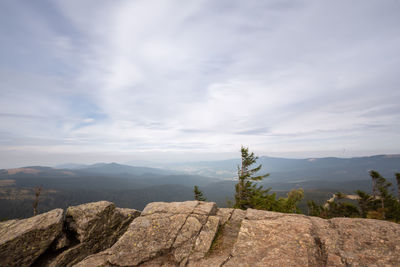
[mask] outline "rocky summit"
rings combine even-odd
[[[148,204],[142,212],[130,209],[119,209],[112,202],[102,201],[70,207],[65,211],[58,209],[23,220],[12,220],[0,223],[0,266],[171,266],[400,266],[400,224],[368,219],[335,218],[328,220],[296,214],[287,214],[249,209],[245,211],[236,209],[218,208],[215,203],[194,201],[166,203],[158,202]]]

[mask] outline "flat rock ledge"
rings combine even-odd
[[[113,203],[102,201],[68,208],[64,217],[62,210],[56,210],[27,219],[8,221],[0,224],[0,266],[184,266],[380,266],[400,266],[400,224],[383,221],[367,219],[336,218],[329,220],[296,214],[288,214],[248,209],[247,211],[225,208],[218,208],[214,202],[191,201],[166,203],[156,202],[148,204],[141,213],[134,210],[116,208]],[[35,238],[28,233],[38,231]]]

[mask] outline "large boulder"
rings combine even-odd
[[[383,221],[365,219],[335,218],[330,220],[294,214],[286,214],[248,209],[245,218],[242,222],[238,237],[229,259],[225,262],[224,266],[400,266],[400,224]]]
[[[126,230],[129,224],[132,220],[140,215],[140,212],[132,209],[126,209],[116,208],[113,203],[106,201],[101,201],[69,207],[66,212],[66,216],[65,225],[66,235],[61,235],[56,243],[56,249],[61,248],[65,249],[57,253],[51,252],[49,257],[44,256],[41,265],[48,266],[71,266],[88,256],[106,249],[112,246],[117,240]],[[65,239],[69,237],[70,241]]]
[[[66,223],[69,231],[76,233],[76,236],[80,243],[88,242],[93,243],[97,246],[106,246],[111,243],[113,244],[116,236],[121,234],[120,230],[129,224],[132,220],[140,215],[139,211],[132,209],[126,209],[116,208],[112,202],[105,201],[95,202],[69,207],[66,212]]]
[[[319,247],[321,252],[321,260],[329,266],[400,266],[400,226],[399,224],[378,220],[364,219],[356,218],[352,219],[346,218],[334,218],[330,220],[325,220],[318,218],[310,217],[315,227],[314,235],[316,239],[316,243]]]
[[[0,266],[28,266],[34,263],[39,256],[50,247],[53,242],[61,233],[63,225],[63,209],[56,209],[27,219],[19,220],[13,220],[0,223]]]
[[[219,217],[216,216],[217,208],[215,203],[194,201],[189,201],[178,203],[168,203],[160,202],[150,203],[143,211],[141,216],[132,222],[126,232],[111,248],[100,253],[89,257],[76,266],[138,266],[136,265],[151,266],[168,265],[175,266],[180,264],[184,266],[191,257],[195,259],[204,257],[210,247],[217,230],[219,223]]]

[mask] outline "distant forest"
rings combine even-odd
[[[356,190],[356,195],[348,196],[341,192],[336,192],[331,199],[327,200],[325,204],[319,204],[312,200],[307,201],[307,215],[316,216],[327,219],[335,217],[358,217],[374,219],[387,220],[395,222],[400,222],[400,173],[395,173],[397,183],[398,195],[394,197],[392,184],[385,179],[381,174],[374,170],[370,170],[369,174],[372,180],[372,195],[360,190]],[[231,207],[245,210],[249,208],[288,213],[303,213],[299,206],[300,202],[304,197],[304,191],[302,188],[294,189],[287,193],[287,197],[281,197],[277,198],[276,193],[270,193],[271,188],[266,189],[258,183],[269,176],[269,173],[259,174],[263,165],[255,165],[258,158],[254,153],[250,153],[248,148],[242,146],[241,151],[241,164],[238,168],[238,181],[235,186],[235,195]],[[194,198],[198,200],[206,200],[201,190],[196,185],[194,188]],[[344,200],[351,199],[357,203],[354,203]]]
[[[238,173],[230,178],[218,177],[218,173],[229,173],[240,165],[240,160],[223,161],[194,163],[187,168],[198,172],[189,174],[178,170],[169,170],[122,165],[114,163],[83,166],[79,168],[63,169],[36,166],[7,170],[0,170],[0,220],[31,217],[35,200],[35,188],[42,187],[37,205],[37,211],[41,213],[57,208],[66,208],[73,205],[102,200],[113,201],[117,206],[142,210],[147,203],[158,201],[182,201],[194,199],[193,187],[197,186],[207,200],[216,202],[221,208],[235,205],[239,178]],[[298,212],[326,218],[337,216],[381,218],[397,220],[392,206],[396,206],[397,195],[395,186],[397,182],[393,175],[400,164],[400,157],[383,155],[370,157],[347,159],[330,158],[297,160],[261,157],[255,161],[263,165],[257,173],[264,174],[270,168],[269,177],[253,182],[257,187],[262,186],[265,192],[258,191],[259,202],[257,208],[277,210],[284,212]],[[263,204],[263,194],[271,200],[267,206]],[[371,170],[376,170],[374,176],[375,181],[371,177]],[[295,209],[290,203],[295,200]],[[209,176],[198,175],[207,172]],[[355,194],[361,199],[354,199]],[[284,203],[287,210],[282,209]],[[281,205],[281,209],[276,208]]]

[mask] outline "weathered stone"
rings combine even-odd
[[[318,246],[315,242],[314,238],[311,234],[312,224],[309,219],[304,216],[295,216],[269,212],[259,211],[248,209],[246,214],[246,218],[242,221],[240,231],[232,252],[232,257],[224,266],[319,266],[316,260],[316,256],[318,252]]]
[[[111,255],[111,252],[108,250],[104,250],[106,251],[103,251],[93,255],[90,255],[80,262],[72,266],[77,267],[89,267],[100,266],[105,267],[112,266],[108,263],[108,259]]]
[[[384,221],[366,219],[334,218],[330,220],[324,220],[319,218],[309,217],[315,226],[314,235],[318,238],[318,242],[321,249],[322,260],[329,266],[400,266],[400,225]]]
[[[55,251],[59,250],[63,248],[68,247],[71,243],[71,242],[68,238],[65,232],[62,232],[60,236],[57,237],[55,242],[53,243],[52,248]]]
[[[71,266],[75,263],[78,262],[83,259],[87,256],[91,254],[91,252],[90,248],[87,243],[79,243],[79,244],[72,246],[72,247],[65,250],[60,254],[53,258],[54,257],[45,258],[41,261],[39,265],[42,266],[52,267],[63,266]]]
[[[174,258],[171,254],[166,254],[150,260],[141,264],[140,263],[140,267],[176,267],[178,266]]]
[[[244,218],[246,214],[246,211],[244,210],[238,209],[234,209],[234,210],[231,216],[231,220],[236,222],[238,221],[242,221]]]
[[[284,214],[280,213],[254,210],[248,209],[245,218],[242,222],[239,234],[229,260],[223,266],[400,266],[400,225],[393,223],[382,221],[363,219],[335,218],[330,220],[294,214]]]
[[[197,260],[203,258],[209,250],[214,239],[215,235],[217,232],[219,224],[219,217],[215,216],[209,216],[207,221],[205,225],[203,227],[196,240],[195,245],[193,251],[190,256],[190,260]]]
[[[143,211],[142,210],[141,216],[145,216],[156,213],[160,213],[179,214],[188,214],[193,213],[194,208],[199,204],[199,201],[187,201],[183,202],[173,202],[169,203],[165,202],[154,202],[147,205]]]
[[[99,252],[112,246],[125,231],[132,220],[141,213],[132,209],[124,209],[116,208],[113,203],[106,201],[101,201],[92,203],[84,204],[78,206],[68,207],[66,215],[66,226],[69,231],[76,234],[76,238],[79,243],[67,249],[57,256],[45,260],[41,265],[50,266],[71,266],[92,254]]]
[[[67,209],[66,214],[66,220],[68,229],[73,232],[77,233],[76,238],[81,242],[94,238],[103,231],[103,228],[107,228],[107,222],[112,218],[109,218],[115,210],[115,207],[113,203],[106,201],[100,201],[98,202],[89,203],[76,206],[72,206]]]
[[[196,217],[190,216],[189,216],[186,221],[182,228],[177,236],[173,245],[173,247],[177,247],[199,233],[202,227],[202,225]]]
[[[213,237],[209,237],[212,228],[215,234],[216,229],[215,224],[218,226],[219,217],[209,215],[216,214],[217,209],[215,203],[202,202],[196,201],[189,201],[180,203],[175,202],[169,203],[158,202],[148,204],[143,211],[141,216],[133,221],[123,236],[109,249],[97,255],[89,257],[77,265],[84,266],[96,262],[104,265],[131,266],[143,265],[148,266],[173,265],[184,264],[192,251],[199,236],[202,236],[198,252],[200,252],[201,244],[205,247],[210,245]],[[202,230],[208,229],[209,232],[201,234]],[[207,218],[212,218],[209,223]]]
[[[137,210],[128,208],[115,208],[116,212],[120,213],[120,214],[128,220],[134,219],[135,218],[141,215],[141,212]]]
[[[230,257],[231,252],[234,245],[237,239],[241,223],[245,216],[246,211],[235,209],[219,209],[216,215],[220,217],[220,226],[214,239],[211,247],[206,256],[200,259],[194,260],[189,261],[187,265],[189,267],[218,266],[222,266]],[[228,218],[222,225],[221,223],[221,216],[223,221]]]
[[[303,215],[293,214],[284,214],[276,212],[267,211],[261,210],[252,209],[248,209],[245,211],[241,211],[245,213],[245,219],[250,220],[264,220],[275,219],[284,216],[301,216]]]
[[[194,214],[203,215],[216,215],[217,210],[217,206],[216,203],[212,202],[199,202],[197,206],[194,209],[192,213]]]
[[[30,266],[42,253],[48,249],[57,236],[59,236],[62,230],[63,222],[63,209],[56,209],[27,219],[19,220],[14,220],[0,223],[0,266]]]
[[[217,211],[216,215],[220,218],[220,225],[224,225],[230,218],[231,217],[234,210],[235,209],[227,208],[219,208]]]
[[[385,221],[362,219],[336,218],[329,220],[295,214],[288,214],[250,209],[246,211],[234,209],[217,209],[215,203],[190,201],[179,203],[152,203],[147,206],[144,213],[132,221],[140,213],[134,210],[115,208],[111,202],[92,203],[69,208],[65,225],[66,232],[61,232],[63,210],[57,210],[25,220],[14,220],[0,223],[0,266],[78,266],[82,267],[101,266],[185,266],[189,267],[216,266],[400,266],[400,225]],[[52,253],[60,253],[51,259],[44,256]]]
[[[204,228],[203,224],[206,224],[208,216],[202,215],[192,214],[194,215],[189,216],[185,224],[182,228],[178,236],[174,245],[174,249],[173,254],[177,263],[186,262],[186,260],[192,252],[193,254],[193,247],[196,246],[196,242],[200,235],[204,236],[206,234],[202,233]],[[202,241],[206,238],[204,237],[200,240]]]
[[[189,214],[174,214],[161,217],[150,215],[137,218],[130,226],[127,231],[111,249],[115,253],[108,259],[111,264],[123,266],[137,265],[154,257],[165,251],[169,250],[174,242],[180,230],[184,224]]]
[[[191,215],[187,219],[185,223],[178,234],[173,245],[174,250],[172,252],[174,256],[176,262],[180,262],[189,256],[190,253],[196,238],[202,227],[202,225],[196,217]]]

